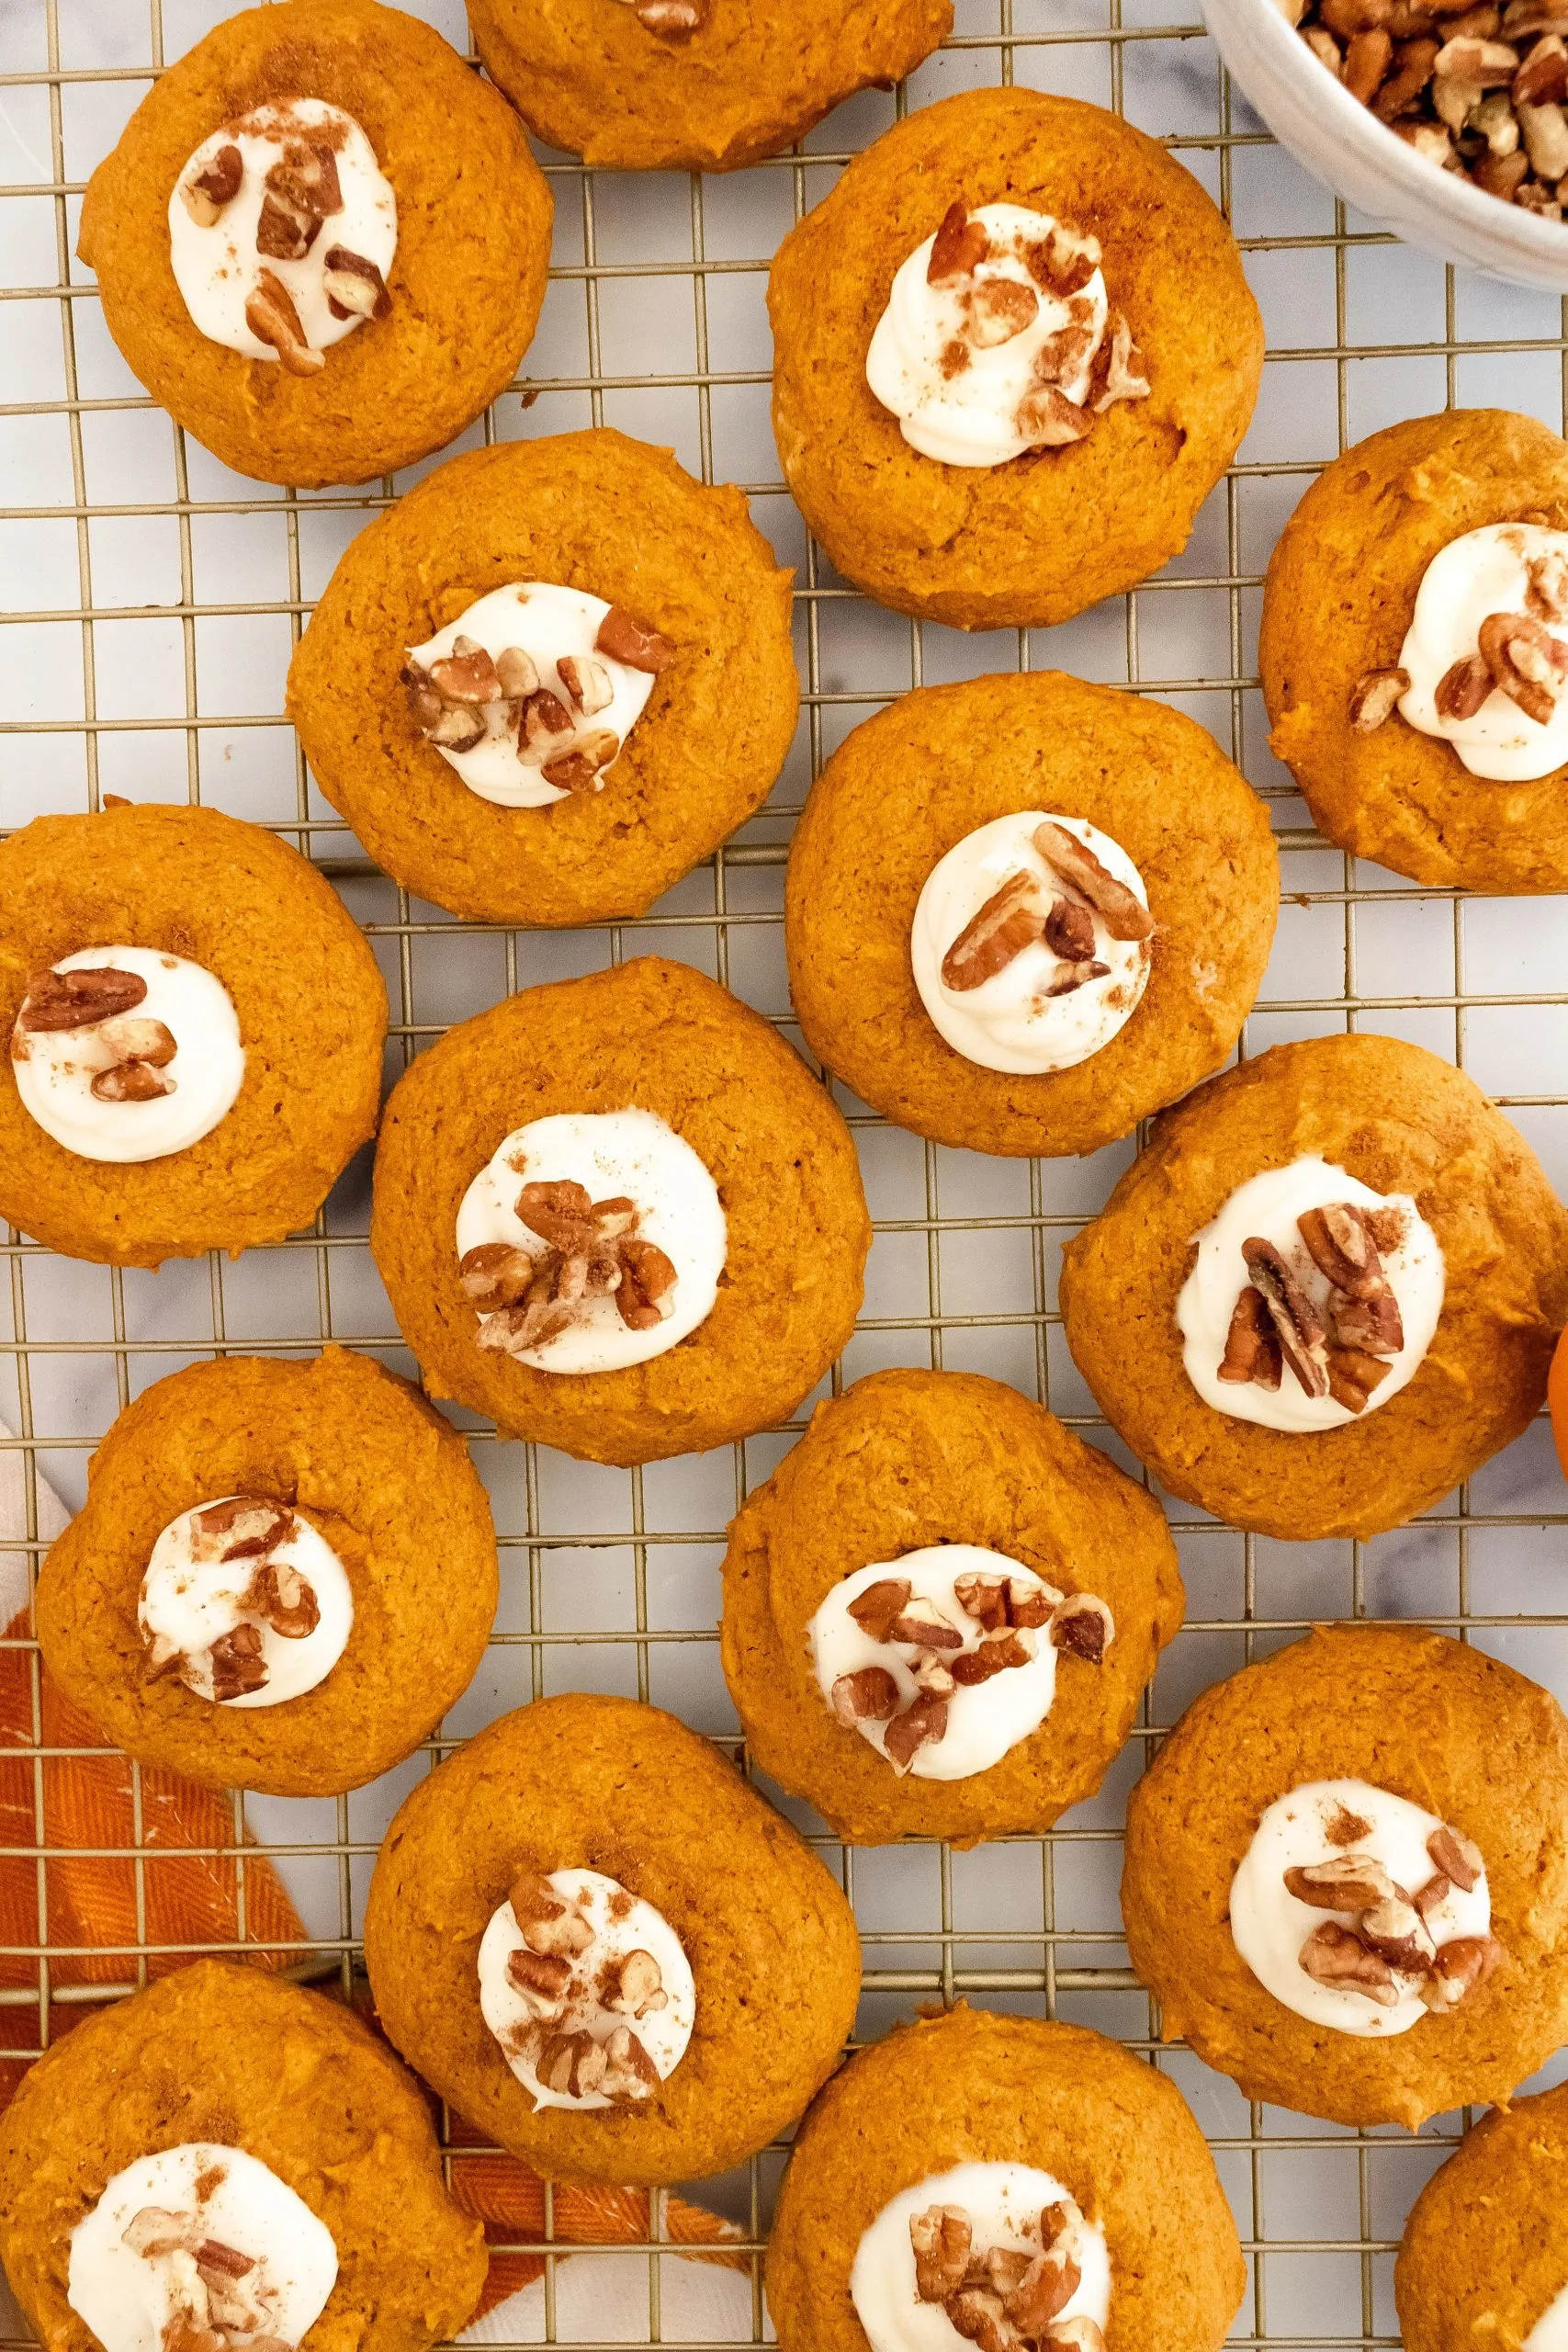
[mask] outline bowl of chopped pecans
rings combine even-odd
[[[1427,251],[1510,280],[1556,290],[1568,288],[1568,0],[1203,0],[1208,26],[1235,82],[1280,142],[1303,165],[1350,203]]]

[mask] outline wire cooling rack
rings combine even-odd
[[[546,154],[558,207],[554,280],[524,378],[457,447],[604,422],[664,444],[705,479],[739,481],[795,582],[804,717],[793,758],[767,808],[643,921],[560,935],[458,924],[381,878],[313,787],[280,712],[288,656],[341,548],[424,467],[367,493],[284,494],[226,472],[142,395],[105,334],[94,284],[73,256],[81,187],[159,69],[228,12],[223,0],[0,0],[0,831],[102,797],[202,801],[273,827],[324,866],[373,941],[392,995],[389,1076],[442,1028],[520,987],[658,948],[717,976],[794,1038],[779,921],[786,841],[811,774],[852,725],[915,684],[1048,664],[1164,697],[1206,724],[1269,802],[1285,868],[1280,939],[1241,1049],[1348,1027],[1397,1034],[1459,1061],[1506,1106],[1568,1193],[1568,935],[1560,901],[1491,901],[1420,889],[1324,847],[1267,749],[1254,651],[1261,576],[1273,538],[1317,467],[1348,443],[1401,416],[1493,401],[1564,426],[1564,322],[1559,302],[1442,268],[1349,214],[1293,167],[1233,94],[1199,23],[1167,21],[1171,0],[961,0],[954,37],[902,90],[852,100],[791,154],[730,177],[615,176]],[[1000,80],[1109,103],[1172,147],[1227,210],[1266,316],[1270,347],[1255,425],[1180,559],[1137,591],[1055,630],[966,638],[867,605],[811,546],[779,478],[768,424],[767,261],[784,232],[897,111]],[[787,1804],[853,1897],[866,1950],[862,2039],[927,2001],[955,1996],[1090,2023],[1153,2053],[1156,2023],[1118,1940],[1121,1804],[1153,1741],[1199,1690],[1321,1616],[1425,1617],[1517,1662],[1568,1697],[1562,1490],[1542,1424],[1413,1528],[1371,1544],[1278,1544],[1175,1509],[1190,1614],[1107,1789],[1045,1838],[848,1853]],[[224,1860],[272,1860],[307,1924],[290,1963],[353,1984],[365,1891],[381,1829],[407,1787],[456,1743],[510,1705],[566,1687],[639,1695],[739,1748],[717,1661],[718,1565],[726,1520],[804,1425],[721,1453],[626,1474],[581,1464],[468,1425],[502,1539],[502,1605],[481,1673],[422,1755],[369,1790],[325,1804],[233,1800]],[[350,1169],[312,1231],[246,1257],[122,1273],[62,1261],[6,1229],[0,1300],[0,1412],[26,1469],[28,1563],[45,1549],[51,1488],[74,1509],[91,1447],[130,1396],[186,1362],[231,1350],[300,1355],[334,1338],[412,1372],[367,1254],[368,1156]],[[1017,1384],[1124,1462],[1065,1353],[1055,1303],[1056,1252],[1128,1164],[1132,1142],[1078,1162],[1010,1163],[935,1148],[888,1128],[840,1092],[856,1133],[876,1227],[863,1317],[832,1385],[891,1363],[984,1370]],[[1249,2258],[1238,2346],[1392,2346],[1392,2254],[1411,2197],[1470,2119],[1446,2117],[1418,2136],[1348,2131],[1253,2105],[1180,2048],[1157,2052],[1209,2132]],[[48,2038],[51,2005],[104,1994],[68,1984],[77,1953],[44,1943],[50,1873],[33,1665],[35,1838],[17,1849],[37,1870],[39,1928],[0,1991],[0,2056],[28,2056]],[[696,2192],[736,2222],[753,2273],[750,2324],[727,2343],[765,2341],[759,2265],[782,2149]],[[159,1867],[133,1770],[135,1937],[112,1956],[121,1989],[146,1981],[148,1876]],[[648,2275],[647,2342],[678,2342],[658,2200],[649,2242],[615,2256]],[[561,2341],[564,2269],[551,2256],[545,2279],[544,2334]],[[458,0],[412,0],[451,40],[467,40]],[[0,2304],[0,2344],[28,2341],[17,2313]]]

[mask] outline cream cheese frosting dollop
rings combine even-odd
[[[98,2199],[70,2233],[66,2300],[107,2352],[160,2352],[174,2341],[212,2343],[236,2351],[263,2339],[297,2346],[324,2310],[337,2278],[337,2251],[331,2232],[301,2198],[258,2158],[238,2148],[213,2143],[186,2143],[141,2158],[110,2177]]]
[[[837,1721],[858,1731],[898,1772],[938,1781],[961,1781],[988,1769],[1046,1719],[1054,1701],[1058,1650],[1062,1648],[1098,1665],[1114,1634],[1109,1609],[1089,1594],[1067,1597],[1018,1561],[988,1548],[958,1543],[926,1547],[852,1572],[831,1588],[809,1623],[808,1642],[818,1687]]]
[[[510,1896],[491,1917],[477,1956],[480,2008],[512,2070],[534,2097],[536,2106],[595,2110],[640,2105],[675,2071],[689,2046],[696,2008],[694,1979],[681,1939],[658,1908],[602,1871],[574,1867],[542,1875],[520,1871]]]
[[[918,900],[911,933],[911,961],[917,989],[934,1026],[953,1050],[979,1067],[1014,1075],[1073,1069],[1100,1050],[1133,1016],[1147,984],[1153,956],[1146,891],[1139,870],[1120,844],[1082,819],[1027,809],[992,820],[962,838],[931,870]],[[1055,858],[1071,857],[1063,835],[1090,854],[1075,878],[1042,852],[1041,841],[1055,845]],[[987,911],[1010,888],[1017,910],[998,909],[1004,930],[987,933]],[[1113,888],[1096,879],[1097,865]]]
[[[469,1184],[458,1207],[455,1235],[460,1281],[480,1315],[479,1343],[553,1374],[581,1374],[624,1368],[668,1351],[699,1327],[715,1306],[728,1247],[725,1215],[712,1174],[694,1148],[655,1114],[630,1106],[611,1113],[551,1114],[511,1132]]]
[[[365,130],[344,110],[317,97],[299,96],[267,101],[211,134],[186,160],[168,201],[170,259],[175,281],[192,322],[205,337],[252,358],[282,363],[293,373],[316,373],[324,364],[321,354],[389,305],[385,283],[397,246],[397,201]]]
[[[1461,535],[1438,551],[1423,573],[1399,663],[1410,681],[1396,707],[1418,731],[1449,740],[1466,770],[1485,780],[1535,780],[1568,763],[1568,532],[1523,522],[1488,525]]]
[[[887,304],[871,336],[865,366],[867,383],[878,401],[897,418],[902,437],[923,455],[956,466],[996,467],[1032,448],[1076,442],[1091,431],[1094,414],[1118,400],[1144,397],[1149,389],[1126,322],[1110,309],[1098,242],[1048,214],[1012,203],[994,203],[969,211],[954,203],[938,231],[906,258],[894,276]]]
[[[228,992],[211,972],[189,959],[152,948],[115,945],[75,952],[31,979],[9,1043],[13,1073],[23,1106],[44,1131],[73,1156],[100,1162],[137,1165],[189,1148],[220,1124],[239,1095],[246,1066],[237,1013]]]
[[[1477,1849],[1433,1815],[1407,1800],[1357,1778],[1303,1783],[1267,1807],[1231,1883],[1230,1930],[1238,1954],[1267,1990],[1296,2015],[1355,2037],[1385,2038],[1409,2030],[1434,2008],[1457,2007],[1468,1984],[1451,1999],[1442,1988],[1434,1996],[1432,1963],[1446,1947],[1490,1944],[1491,1906],[1484,1863]],[[1369,1883],[1369,1859],[1393,1885],[1382,1911],[1364,1897],[1382,1893],[1382,1882]],[[1292,1890],[1312,1882],[1312,1900]],[[1379,1962],[1408,1945],[1393,1965]]]
[[[561,584],[533,581],[511,583],[485,594],[424,643],[410,648],[404,674],[418,729],[477,796],[503,807],[547,807],[583,790],[597,790],[646,707],[656,677],[675,656],[672,643],[596,595]]]
[[[352,1588],[339,1554],[303,1515],[266,1498],[233,1495],[186,1511],[164,1527],[154,1544],[139,1595],[138,1621],[152,1673],[172,1673],[197,1696],[239,1709],[266,1708],[302,1696],[325,1679],[345,1649],[354,1620]]]
[[[1248,1179],[1231,1193],[1214,1221],[1193,1238],[1197,1257],[1176,1302],[1187,1375],[1202,1399],[1221,1412],[1272,1429],[1301,1433],[1336,1429],[1384,1404],[1414,1378],[1435,1336],[1444,1299],[1444,1259],[1438,1238],[1407,1194],[1383,1195],[1321,1157],[1306,1156]],[[1319,1212],[1328,1212],[1343,1235],[1372,1249],[1363,1277],[1337,1269],[1362,1295],[1349,1295],[1331,1279],[1303,1237],[1303,1218],[1316,1236],[1319,1253],[1333,1261],[1336,1253],[1318,1230]],[[1280,1359],[1276,1310],[1269,1307],[1260,1283],[1278,1292],[1278,1266],[1270,1272],[1268,1251],[1284,1263],[1298,1312],[1309,1329],[1304,1345]],[[1235,1330],[1250,1312],[1263,1336],[1268,1378],[1247,1378]]]
[[[873,2352],[949,2352],[962,2340],[981,2340],[984,2318],[1031,2343],[1045,2343],[1045,2328],[1078,2324],[1076,2333],[1050,2339],[1101,2352],[1114,2282],[1102,2225],[1085,2217],[1063,2183],[1044,2169],[1014,2162],[975,2161],[926,2177],[888,2201],[859,2239],[850,2273],[850,2298]]]

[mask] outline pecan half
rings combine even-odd
[[[1300,1965],[1314,1982],[1337,1989],[1356,1993],[1384,2007],[1397,2007],[1401,1995],[1388,1963],[1366,1947],[1353,1931],[1330,1919],[1315,1928],[1303,1943],[1299,1957]]]
[[[972,2224],[965,2210],[955,2205],[933,2206],[909,2218],[908,2230],[915,2260],[917,2299],[923,2303],[942,2303],[962,2286],[969,2263],[973,2241]]]
[[[1049,908],[1044,892],[1034,876],[1021,871],[1008,876],[979,908],[944,954],[939,972],[943,985],[956,992],[972,991],[1007,967],[1022,950],[1043,937]]]
[[[879,1667],[867,1667],[838,1678],[832,1685],[829,1701],[836,1719],[848,1729],[863,1722],[888,1722],[897,1712],[900,1696],[898,1687],[892,1674]]]
[[[1224,1351],[1215,1376],[1228,1385],[1257,1385],[1269,1391],[1278,1391],[1282,1379],[1282,1357],[1272,1318],[1259,1293],[1249,1283],[1239,1294],[1228,1326]]]
[[[525,1868],[513,1877],[508,1897],[519,1930],[526,1943],[535,1952],[576,1958],[588,1950],[592,1941],[592,1929],[578,1904],[550,1885],[547,1878]]]
[[[1503,1946],[1490,1935],[1454,1939],[1438,1947],[1419,1991],[1427,2008],[1438,2014],[1451,2012],[1493,1974],[1503,1956]]]
[[[1321,1397],[1328,1394],[1325,1332],[1316,1311],[1280,1252],[1265,1238],[1252,1236],[1242,1243],[1242,1252],[1252,1283],[1260,1293],[1273,1322],[1283,1358],[1308,1397]]]
[[[1053,1646],[1093,1665],[1100,1664],[1114,1637],[1114,1622],[1109,1606],[1095,1594],[1081,1592],[1066,1596],[1056,1607],[1051,1619],[1050,1634]]]
[[[976,348],[998,347],[1030,328],[1039,312],[1039,299],[1032,286],[1002,277],[979,282],[969,300],[966,317],[966,338]]]
[[[928,264],[927,277],[929,285],[945,284],[969,275],[986,259],[989,251],[989,238],[982,222],[971,220],[964,203],[956,201],[950,205],[936,232]]]
[[[333,244],[324,254],[322,285],[331,316],[340,320],[350,317],[380,318],[390,313],[391,299],[380,269],[373,261],[341,244]]]
[[[628,667],[651,675],[659,675],[675,660],[678,649],[671,639],[641,623],[619,606],[612,605],[601,622],[594,641],[594,650]]]
[[[1495,614],[1482,621],[1478,650],[1494,684],[1535,722],[1545,726],[1551,721],[1568,678],[1568,649],[1528,614]],[[1567,155],[1562,168],[1568,173]]]
[[[148,985],[140,976],[111,967],[92,967],[59,972],[45,970],[30,978],[17,1023],[24,1033],[50,1033],[95,1026],[128,1012],[145,1000]]]
[[[262,1655],[262,1636],[256,1625],[242,1623],[212,1644],[209,1652],[214,1701],[222,1702],[263,1689],[270,1677]]]
[[[1143,941],[1152,936],[1156,927],[1152,915],[1129,888],[1112,876],[1090,847],[1062,825],[1045,819],[1035,830],[1031,841],[1037,853],[1104,921],[1111,937],[1120,941]]]
[[[246,302],[244,313],[245,323],[257,339],[275,349],[284,371],[303,377],[321,371],[325,366],[325,354],[308,345],[296,307],[288,290],[276,273],[263,267]]]
[[[925,1693],[889,1723],[884,1737],[885,1751],[900,1773],[908,1771],[920,1747],[939,1742],[945,1736],[950,1702],[941,1695]]]
[[[242,153],[236,145],[226,141],[199,171],[179,184],[178,193],[186,211],[199,228],[215,226],[223,209],[238,193],[243,175]]]
[[[951,1662],[951,1680],[962,1687],[976,1687],[999,1673],[1026,1665],[1036,1657],[1036,1645],[1032,1633],[1010,1629],[984,1637],[976,1649],[955,1656]]]
[[[1472,1839],[1447,1823],[1428,1836],[1427,1849],[1435,1868],[1463,1892],[1472,1892],[1484,1872],[1484,1862],[1479,1848]]]
[[[1283,1880],[1288,1892],[1298,1900],[1325,1910],[1359,1913],[1396,1899],[1400,1892],[1383,1865],[1371,1855],[1337,1853],[1315,1864],[1287,1869]]]
[[[1445,673],[1435,689],[1434,705],[1438,715],[1451,721],[1463,721],[1477,714],[1493,690],[1494,681],[1487,664],[1479,654],[1461,659]]]

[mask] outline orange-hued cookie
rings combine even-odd
[[[420,897],[477,921],[569,925],[637,915],[731,833],[766,797],[792,742],[799,694],[791,643],[790,572],[778,569],[738,489],[697,482],[667,452],[604,428],[498,446],[451,459],[365,530],[342,556],[291,663],[287,703],[317,781],[383,869]],[[542,582],[578,591],[630,615],[666,641],[649,698],[594,787],[531,806],[508,806],[481,796],[419,729],[402,673],[409,649],[424,644],[482,599],[519,583]],[[535,674],[559,695],[567,691],[547,661]],[[517,610],[517,635],[525,644],[533,627],[526,605]]]
[[[784,471],[797,503],[838,569],[883,605],[968,628],[1057,623],[1147,576],[1184,547],[1199,507],[1228,464],[1250,418],[1263,363],[1263,327],[1229,229],[1200,184],[1164,149],[1114,114],[1077,100],[1011,87],[970,91],[913,112],[848,165],[828,196],[787,236],[773,262],[768,300],[775,343],[773,424]],[[1109,302],[1122,314],[1143,364],[1147,397],[1118,400],[1071,446],[1036,446],[997,464],[951,463],[913,447],[866,381],[867,354],[897,272],[956,205],[972,212],[996,204],[1020,207],[1099,241]]]
[[[0,1033],[11,1041],[0,1077],[0,1215],[52,1250],[109,1264],[145,1266],[217,1248],[235,1254],[308,1226],[349,1159],[375,1132],[388,1012],[385,988],[369,944],[333,888],[314,866],[266,830],[209,808],[157,804],[109,808],[90,815],[38,818],[0,845]],[[28,1011],[52,967],[85,952],[123,947],[200,968],[228,999],[243,1069],[229,1107],[190,1144],[134,1161],[84,1157],[38,1123],[18,1091],[24,1065],[66,1031],[28,1031]],[[193,1092],[181,1060],[207,1050],[199,1019],[168,1068],[174,1108]],[[117,1116],[159,1107],[129,1100],[111,1107],[107,1133]]]
[[[1122,1136],[1219,1067],[1231,1051],[1268,963],[1279,903],[1278,862],[1266,809],[1205,730],[1172,708],[1049,671],[915,690],[851,731],[815,782],[792,843],[784,907],[792,995],[810,1047],[864,1100],[900,1125],[951,1146],[1020,1156],[1084,1153]],[[921,991],[937,984],[911,957],[923,895],[938,864],[980,830],[1028,810],[1085,820],[1128,856],[1140,876],[1153,928],[1138,998],[1107,1042],[1070,1066],[1021,1072],[985,1067],[952,1045],[935,1025]],[[1038,1006],[1042,1065],[1048,1059],[1060,1014],[1071,1020],[1075,999]],[[998,865],[955,909],[942,946],[998,878]],[[996,990],[979,988],[962,1000],[979,1013]],[[1111,974],[1111,1003],[1133,989]]]
[[[457,1027],[412,1064],[388,1102],[378,1155],[370,1243],[396,1316],[434,1396],[455,1396],[502,1429],[592,1460],[628,1464],[709,1448],[788,1416],[848,1342],[859,1305],[870,1229],[852,1138],[828,1094],[773,1026],[691,967],[647,956],[581,979],[533,988]],[[511,1207],[525,1185],[580,1182],[554,1149],[513,1155],[508,1139],[538,1122],[591,1120],[615,1132],[626,1117],[656,1134],[687,1188],[662,1238],[677,1258],[697,1227],[712,1244],[710,1305],[663,1351],[595,1369],[558,1370],[513,1351],[502,1339],[501,1312],[525,1317],[523,1288],[509,1306],[477,1271],[467,1287],[458,1216],[481,1182],[494,1182],[504,1236],[533,1251],[550,1302],[609,1301],[622,1276],[586,1235],[581,1251],[518,1227]],[[598,1204],[640,1216],[654,1204],[631,1174],[585,1166]],[[698,1291],[695,1272],[659,1294],[681,1316]],[[640,1309],[650,1343],[661,1315]],[[547,1357],[559,1330],[532,1351]],[[618,1343],[615,1308],[605,1309]]]
[[[1568,444],[1537,419],[1498,409],[1461,410],[1400,422],[1346,450],[1309,488],[1274,548],[1266,582],[1258,658],[1274,751],[1293,773],[1320,830],[1335,843],[1427,886],[1516,894],[1562,891],[1568,884],[1568,772],[1561,763],[1535,778],[1505,782],[1470,772],[1450,741],[1410,726],[1395,707],[1376,726],[1356,724],[1361,680],[1398,668],[1427,568],[1457,537],[1492,526],[1530,521],[1561,534],[1568,521]]]
[[[305,486],[364,481],[410,464],[447,443],[512,381],[544,300],[553,202],[515,115],[428,25],[375,0],[286,0],[231,17],[161,74],[90,181],[84,203],[78,252],[97,275],[107,324],[132,370],[175,418],[227,466],[262,481]],[[188,162],[214,135],[286,97],[322,101],[359,125],[396,202],[396,244],[377,312],[325,349],[321,368],[302,373],[213,339],[196,323],[173,271],[170,204]],[[329,255],[343,216],[330,214],[309,242]]]
[[[65,1692],[129,1754],[213,1783],[297,1796],[333,1794],[369,1781],[404,1758],[462,1694],[479,1664],[495,1611],[498,1567],[489,1503],[460,1436],[407,1384],[371,1359],[333,1347],[307,1363],[234,1356],[193,1365],[146,1389],[118,1419],[91,1459],[87,1501],[50,1552],[39,1578],[36,1619],[46,1664]],[[149,1677],[150,1648],[138,1625],[139,1597],[159,1534],[184,1513],[231,1496],[267,1499],[305,1519],[341,1562],[351,1590],[352,1623],[337,1661],[309,1690],[272,1705],[238,1708],[206,1699],[171,1673]]]
[[[1562,2342],[1568,2301],[1568,2086],[1562,2086],[1484,2114],[1465,2136],[1456,2153],[1428,2179],[1409,2214],[1394,2273],[1394,2292],[1404,2352],[1547,2352]]]
[[[953,0],[472,0],[469,13],[475,41],[489,73],[547,145],[581,154],[589,164],[698,172],[734,169],[788,147],[843,98],[871,84],[890,85],[912,71],[953,27]]]

